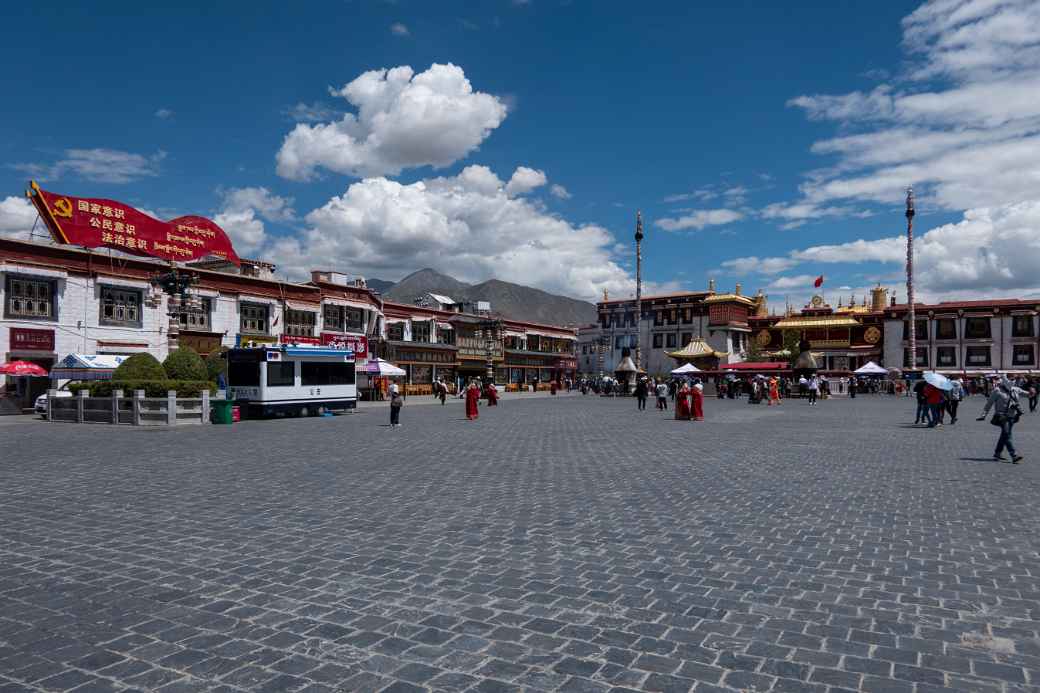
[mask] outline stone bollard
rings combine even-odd
[[[76,400],[77,402],[77,417],[76,419],[77,423],[84,423],[85,419],[85,406],[86,400],[89,394],[86,389],[78,391]]]
[[[175,390],[167,390],[167,425],[171,426],[175,426],[177,422],[177,394]]]
[[[115,425],[119,423],[119,401],[123,396],[123,389],[112,390],[111,412],[112,416],[111,424]]]
[[[201,423],[205,424],[210,421],[210,394],[208,389],[202,391],[202,418]]]
[[[134,390],[133,401],[133,416],[132,425],[139,426],[141,425],[141,414],[143,407],[143,401],[145,397],[145,390]]]
[[[47,410],[46,415],[48,421],[53,421],[53,404],[57,397],[57,389],[52,388],[48,389]]]

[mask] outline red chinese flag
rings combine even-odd
[[[821,275],[815,279],[814,284],[814,288],[818,288],[822,286],[824,279],[824,277],[825,276]]]
[[[196,216],[186,216],[167,221],[158,220],[126,204],[113,200],[67,196],[43,190],[34,184],[29,196],[57,242],[89,248],[106,247],[141,256],[149,256],[173,261],[186,262],[210,256],[221,257],[237,265],[239,260],[226,233],[211,220]]]

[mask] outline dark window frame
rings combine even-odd
[[[16,273],[8,273],[5,278],[4,287],[4,316],[8,319],[39,321],[58,321],[57,310],[58,306],[56,297],[57,291],[57,283],[56,279]],[[15,300],[13,289],[14,282],[25,283],[46,284],[49,295],[45,301],[47,307],[48,315],[41,315],[36,313],[16,312],[12,310],[12,301]],[[17,300],[24,301],[28,300],[36,302],[42,301],[37,297],[19,296]]]
[[[1012,315],[1012,338],[1029,337],[1034,337],[1034,323],[1033,316],[1029,315]],[[1023,325],[1027,327],[1023,330],[1019,328]]]
[[[202,307],[196,310],[182,308],[178,315],[179,324],[182,330],[210,331],[212,326],[212,298],[208,297],[198,297]]]
[[[953,368],[957,367],[957,348],[953,346],[941,346],[936,348],[936,367]],[[943,358],[948,355],[950,358]]]
[[[663,334],[653,334],[653,348],[658,349],[663,348]]]
[[[1012,364],[1015,366],[1033,366],[1036,362],[1036,352],[1034,344],[1017,344],[1012,346]],[[1019,355],[1028,352],[1028,360],[1019,360]]]
[[[992,349],[988,346],[968,346],[966,349],[964,363],[966,367],[992,367]],[[985,356],[985,360],[974,360],[972,351],[976,352],[976,356],[984,352]]]
[[[260,335],[265,336],[270,335],[271,321],[271,307],[266,304],[245,302],[241,302],[239,306],[239,311],[240,321],[239,328],[240,334],[247,335]],[[247,328],[247,321],[257,321],[262,320],[263,324],[263,329]],[[264,313],[262,318],[256,317],[247,317],[247,310],[251,315],[254,310],[260,310]]]
[[[143,327],[143,290],[141,289],[108,284],[100,284],[99,289],[99,325],[120,327],[139,328]],[[123,318],[116,317],[120,310],[124,311],[132,311],[135,317]],[[132,298],[132,301],[118,301],[118,297]],[[112,315],[106,316],[106,308],[111,308]],[[106,300],[106,295],[114,297]]]
[[[955,318],[939,318],[935,320],[935,336],[937,340],[953,340],[957,339],[957,322]],[[952,327],[952,331],[948,331],[941,329],[944,327]]]
[[[992,326],[990,317],[966,317],[964,327],[964,337],[967,339],[992,339]],[[975,330],[972,326],[980,326],[985,325],[985,330]]]
[[[319,361],[301,361],[300,376],[302,387],[314,387],[356,384],[355,364],[351,362]]]

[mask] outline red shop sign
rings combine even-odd
[[[186,262],[209,256],[221,257],[237,265],[239,260],[225,231],[211,220],[197,216],[184,216],[168,221],[161,221],[121,202],[105,199],[71,197],[43,190],[33,182],[28,195],[57,243],[75,245],[87,248],[107,247],[136,255],[154,257],[172,261]]]
[[[353,350],[356,358],[361,359],[367,359],[368,355],[368,341],[366,336],[346,335],[324,332],[321,335],[321,344],[329,346],[338,346],[342,348],[348,348]]]
[[[54,351],[55,347],[55,334],[53,330],[18,328],[10,328],[10,350],[17,350],[48,351]]]

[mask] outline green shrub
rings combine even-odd
[[[157,359],[148,353],[140,353],[130,357],[117,367],[113,374],[113,380],[161,380],[167,377],[166,372]]]
[[[208,379],[207,366],[198,353],[189,348],[180,348],[174,351],[170,352],[163,364],[163,368],[165,372],[165,377],[175,380],[202,381]]]
[[[220,349],[210,353],[205,360],[209,380],[216,381],[218,374],[223,373],[226,379],[227,371],[227,366],[226,349]]]
[[[113,391],[121,389],[124,393],[124,397],[132,397],[135,390],[145,390],[145,396],[151,398],[166,397],[168,390],[175,390],[178,397],[191,398],[201,397],[201,393],[208,390],[212,394],[216,392],[216,384],[206,380],[185,380],[156,379],[152,380],[110,380],[96,381],[88,385],[91,397],[110,397]]]

